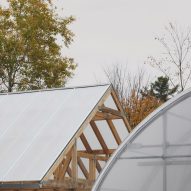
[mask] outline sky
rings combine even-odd
[[[63,54],[73,57],[78,64],[78,67],[75,72],[73,79],[69,81],[68,85],[82,85],[107,82],[104,72],[104,68],[112,67],[115,64],[127,65],[128,70],[132,73],[136,73],[137,68],[144,68],[151,77],[159,75],[158,71],[150,66],[144,64],[148,56],[153,56],[161,54],[162,49],[159,43],[153,39],[157,36],[162,36],[165,32],[164,27],[168,25],[169,22],[173,22],[183,28],[191,25],[191,13],[190,9],[191,5],[191,1],[187,0],[57,0],[56,4],[59,8],[63,7],[63,11],[60,10],[60,14],[67,15],[71,15],[75,16],[76,20],[72,25],[71,28],[75,34],[74,42],[69,49],[64,49]]]
[[[63,55],[74,58],[78,66],[76,70],[73,79],[69,80],[67,86],[74,86],[101,83],[105,83],[107,80],[104,73],[104,69],[111,68],[113,64],[127,65],[128,71],[135,74],[139,68],[144,68],[147,74],[153,78],[161,74],[156,69],[144,64],[148,56],[157,56],[161,54],[162,50],[160,45],[154,38],[157,36],[162,36],[165,32],[164,28],[170,21],[184,28],[191,26],[191,13],[190,9],[191,5],[191,0],[52,0],[58,8],[59,14],[62,16],[68,16],[72,15],[77,19],[70,27],[75,34],[74,41],[70,47],[62,50]],[[0,0],[0,3],[4,1],[6,0]]]

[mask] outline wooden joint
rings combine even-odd
[[[109,113],[99,112],[98,111],[92,120],[94,121],[107,120],[121,119],[121,117],[119,116],[114,115]]]
[[[120,111],[113,109],[105,106],[101,106],[97,108],[100,109],[98,110],[104,113],[108,113],[111,114],[115,116],[117,116],[121,118],[124,117],[124,114]]]

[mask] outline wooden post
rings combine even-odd
[[[78,179],[77,174],[78,176],[77,167],[77,143],[76,138],[72,149],[72,160],[71,164],[72,170],[72,178],[75,184],[77,183],[77,177]]]
[[[90,157],[89,162],[89,180],[91,181],[95,181],[96,177],[96,163],[95,158],[91,159]]]

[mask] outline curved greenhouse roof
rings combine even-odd
[[[108,190],[113,191],[170,191],[191,191],[191,183],[190,179],[191,175],[191,89],[185,92],[180,94],[166,103],[154,112],[133,130],[129,137],[126,138],[121,145],[113,155],[98,178],[94,186],[93,191],[97,190],[104,191]]]

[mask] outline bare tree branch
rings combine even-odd
[[[191,47],[190,34],[190,30],[189,28],[186,32],[182,30],[178,29],[178,27],[171,23],[169,23],[168,27],[165,27],[165,28],[167,32],[167,36],[162,38],[155,38],[163,47],[165,51],[166,52],[165,57],[163,55],[158,58],[160,59],[156,59],[152,57],[148,57],[148,63],[157,68],[167,77],[168,77],[171,84],[174,88],[178,83],[179,87],[179,91],[183,91],[186,87],[190,86],[189,83],[188,83],[191,77]]]

